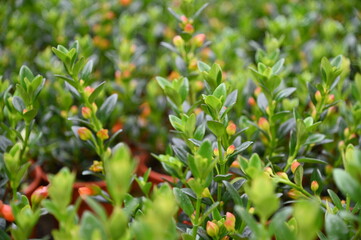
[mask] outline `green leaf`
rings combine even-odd
[[[294,234],[291,230],[290,228],[287,224],[287,220],[290,216],[292,213],[292,208],[288,207],[286,207],[277,212],[272,218],[270,226],[270,230],[275,234],[277,240],[296,240],[296,238]]]
[[[216,121],[210,120],[212,121],[207,121],[207,125],[210,130],[211,130],[213,134],[219,138],[220,137],[224,136],[226,132],[225,129],[224,125],[221,123]]]
[[[12,100],[13,105],[16,110],[22,114],[24,109],[26,108],[25,105],[25,104],[22,99],[23,98],[21,98],[18,96],[14,96]]]
[[[198,61],[197,64],[198,68],[201,72],[205,71],[206,72],[210,71],[211,67],[205,63],[201,61]]]
[[[243,206],[243,203],[239,193],[238,192],[235,188],[231,183],[227,181],[223,181],[223,183],[226,187],[227,191],[230,195],[234,202],[236,206]]]
[[[335,192],[330,189],[326,190],[328,191],[329,195],[331,198],[333,203],[339,210],[343,209],[341,201]]]
[[[287,88],[282,90],[278,92],[275,98],[275,100],[279,101],[283,99],[284,98],[285,98],[289,97],[292,93],[296,91],[296,88],[292,87],[293,88]]]
[[[91,213],[87,211],[83,214],[82,219],[80,225],[80,233],[81,239],[93,239],[93,235],[95,231],[98,231],[100,235],[102,240],[106,239],[105,231],[103,228],[103,224],[99,221],[100,220]]]
[[[353,200],[356,202],[360,201],[361,197],[361,185],[345,171],[341,169],[334,169],[333,174],[335,182],[337,186],[346,197],[347,193],[351,198]]]
[[[88,99],[89,103],[93,103],[98,95],[103,91],[105,85],[105,81],[104,81],[98,85],[91,94]]]
[[[227,95],[226,86],[223,82],[222,84],[221,84],[217,87],[213,93],[213,97],[214,96],[219,99],[223,99],[223,101],[225,100]]]
[[[86,81],[88,80],[91,73],[93,69],[93,61],[91,60],[89,61],[88,61],[82,70],[81,75],[81,79],[85,80]]]
[[[211,206],[210,205],[204,213],[203,213],[201,222],[203,222],[205,218],[207,218],[213,211],[215,209],[219,206],[219,202],[217,202],[213,203]]]
[[[218,113],[221,107],[222,107],[222,103],[221,100],[216,97],[212,95],[208,95],[210,96],[206,96],[205,95],[204,100],[207,105]]]
[[[325,227],[328,239],[331,240],[345,240],[350,239],[348,235],[349,230],[345,222],[337,215],[326,213],[325,222]]]
[[[33,73],[32,72],[27,66],[23,65],[20,70],[20,80],[22,81],[26,78],[30,81],[32,81],[34,77]]]
[[[92,211],[94,211],[100,219],[101,221],[105,222],[107,219],[107,215],[104,209],[98,202],[94,200],[90,197],[86,197],[85,200],[87,204],[91,207]]]
[[[210,142],[207,140],[205,140],[200,147],[198,151],[198,154],[202,156],[203,157],[208,159],[208,161],[211,161],[212,160],[213,152],[212,146]]]
[[[304,171],[302,166],[300,165],[296,170],[294,174],[294,182],[298,185],[302,187],[303,171]]]
[[[160,87],[164,90],[166,86],[171,87],[172,85],[168,80],[162,77],[157,76],[156,79]]]
[[[272,68],[272,73],[274,74],[278,74],[282,68],[283,65],[285,60],[284,59],[284,58],[280,59]]]
[[[302,158],[298,158],[297,161],[300,162],[308,163],[321,164],[327,164],[327,162],[323,160],[313,158],[303,157]]]
[[[117,102],[118,95],[116,94],[112,94],[114,95],[109,96],[104,102],[100,108],[97,113],[97,115],[100,119],[104,120],[108,118],[114,109]]]
[[[170,122],[174,129],[175,129],[181,132],[184,132],[185,129],[184,128],[182,120],[177,117],[173,115],[169,115],[169,118]]]
[[[174,188],[173,191],[175,198],[177,203],[188,216],[191,216],[193,213],[194,212],[194,208],[191,201],[187,195],[183,192],[182,191],[182,190],[178,188]]]
[[[213,180],[216,182],[221,182],[225,180],[226,181],[230,180],[233,175],[233,174],[228,173],[230,174],[226,174],[218,175],[214,176]]]
[[[247,210],[244,208],[239,206],[235,206],[235,211],[241,216],[242,220],[244,220],[252,231],[255,236],[255,239],[257,239],[257,237],[261,235],[262,228],[261,227],[256,221],[253,216],[249,214]]]
[[[315,144],[319,143],[325,139],[326,137],[325,135],[316,133],[314,134],[313,134],[307,138],[306,142],[303,144]]]

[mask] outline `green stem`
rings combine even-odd
[[[196,239],[197,231],[200,224],[199,219],[200,219],[199,215],[200,217],[200,210],[201,202],[202,198],[197,196],[196,207],[196,212],[195,219],[195,223],[193,227],[192,234],[193,238]]]
[[[22,148],[21,150],[19,159],[21,163],[26,162],[22,160],[25,153],[26,147],[27,149],[28,142],[30,135],[31,132],[30,123],[26,122],[25,125],[25,137]]]

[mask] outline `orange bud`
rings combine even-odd
[[[254,94],[257,98],[259,95],[262,91],[263,90],[259,87],[258,87],[254,90]]]
[[[80,187],[78,190],[79,195],[84,198],[84,197],[89,196],[93,196],[98,194],[96,190],[95,192],[95,189],[91,187]]]
[[[327,104],[330,104],[334,102],[335,98],[334,94],[330,94],[327,99]]]
[[[261,117],[260,119],[259,117],[258,124],[259,128],[267,132],[268,130],[269,132],[270,126],[270,125],[267,119],[263,117]]]
[[[120,5],[125,6],[127,6],[131,4],[132,2],[132,0],[119,0]]]
[[[88,128],[84,127],[80,127],[77,132],[78,132],[78,134],[81,140],[87,141],[87,140],[91,139],[92,135],[91,131]]]
[[[236,128],[237,128],[233,121],[230,121],[228,124],[227,128],[226,126],[226,131],[228,135],[234,135],[236,132]]]
[[[1,214],[5,220],[10,221],[8,222],[13,222],[15,220],[12,210],[11,206],[6,204],[3,204],[1,210]]]
[[[236,160],[234,161],[233,161],[230,167],[236,168],[240,168],[240,165],[238,161]]]
[[[187,23],[184,28],[184,32],[191,34],[194,32],[194,28],[192,24],[188,23]]]
[[[228,212],[226,214],[226,219],[224,223],[225,228],[230,232],[234,232],[235,230],[235,223],[236,219],[234,215],[232,213]]]
[[[281,178],[285,180],[289,180],[288,177],[288,175],[284,172],[277,172],[277,175]]]
[[[24,114],[29,111],[27,109],[23,109],[22,113]]]
[[[89,119],[91,116],[91,109],[87,107],[82,107],[82,115],[85,119]]]
[[[299,162],[295,160],[296,161],[293,161],[291,165],[291,169],[292,173],[295,173],[296,169],[300,166],[300,163]]]
[[[48,187],[46,186],[41,186],[39,187],[33,192],[31,196],[31,200],[32,204],[36,204],[40,203],[43,199],[47,198],[48,194]]]
[[[317,181],[312,181],[311,184],[311,189],[314,193],[315,192],[319,189],[319,185]]]
[[[180,18],[183,23],[184,23],[188,22],[188,18],[186,16],[182,15]]]
[[[273,176],[274,175],[273,171],[271,167],[267,167],[264,169],[264,173],[270,176]]]
[[[320,92],[321,91],[316,91],[315,96],[315,98],[317,102],[321,102],[322,98],[322,96]]]
[[[85,94],[88,96],[89,96],[94,92],[94,88],[93,88],[89,86],[87,86],[84,90]]]
[[[108,131],[107,129],[102,129],[98,131],[97,134],[96,134],[99,139],[104,140],[108,139],[109,138]]]
[[[249,97],[248,100],[248,104],[251,106],[256,106],[256,102],[254,98],[253,97]]]
[[[217,157],[219,156],[219,150],[220,149],[216,148],[213,150],[213,154]]]
[[[219,228],[217,224],[213,222],[209,221],[208,220],[206,227],[207,234],[212,237],[214,237],[218,236],[219,230]]]
[[[206,35],[204,34],[197,34],[197,35],[193,37],[193,41],[194,43],[197,47],[201,47],[204,43],[206,38]]]
[[[225,236],[220,240],[229,240],[230,239],[229,236]]]
[[[289,195],[287,196],[293,199],[297,199],[301,197],[302,195],[303,197],[302,193],[294,189],[290,189],[290,190],[287,195]]]
[[[233,145],[231,145],[227,148],[226,153],[228,155],[232,154],[235,150],[235,146]]]
[[[72,107],[71,105],[70,112],[74,115],[78,113],[78,107],[74,105]]]

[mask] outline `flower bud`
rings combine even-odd
[[[220,240],[229,240],[230,239],[229,236],[225,236]]]
[[[95,161],[97,160],[93,161],[93,163],[89,168],[90,171],[97,172],[102,172],[103,170],[103,163],[100,161]]]
[[[295,173],[296,169],[300,166],[300,163],[299,162],[295,160],[296,161],[293,161],[291,165],[291,169],[292,173]]]
[[[231,165],[230,167],[236,168],[240,168],[240,164],[239,164],[238,160],[234,160]]]
[[[258,124],[259,128],[267,132],[269,131],[270,127],[270,125],[267,119],[263,117],[261,117],[258,122]]]
[[[84,90],[85,94],[88,96],[89,96],[94,92],[94,88],[93,88],[89,86],[87,86]]]
[[[350,131],[349,128],[345,128],[344,131],[344,135],[346,139],[348,139],[350,135]]]
[[[194,44],[198,47],[200,47],[204,44],[206,37],[206,35],[204,34],[196,34],[198,35],[194,36],[193,40]]]
[[[226,126],[226,131],[229,136],[230,134],[230,136],[235,134],[236,132],[236,128],[237,128],[233,121],[230,121],[228,124],[227,128]]]
[[[248,100],[248,104],[253,107],[254,106],[256,106],[256,102],[254,98],[253,97],[249,97]]]
[[[78,132],[78,134],[81,140],[86,141],[92,138],[92,134],[90,130],[88,128],[84,127],[80,127],[77,132]]]
[[[213,154],[217,157],[219,156],[219,150],[220,149],[216,148],[213,150]]]
[[[184,23],[188,22],[188,18],[186,16],[182,15],[180,18],[183,23]]]
[[[254,94],[257,98],[259,95],[262,91],[263,90],[259,87],[258,87],[254,90]]]
[[[191,34],[194,32],[194,28],[192,24],[188,23],[184,26],[184,32]]]
[[[218,236],[219,230],[219,228],[217,224],[213,222],[209,221],[208,220],[206,227],[207,234],[212,237],[214,237]]]
[[[255,208],[254,207],[250,207],[248,211],[250,214],[254,214],[255,212]]]
[[[208,188],[205,188],[202,193],[202,197],[206,198],[210,198],[211,196],[210,192]]]
[[[334,94],[330,94],[327,99],[327,104],[330,104],[334,102],[335,98]]]
[[[232,154],[235,150],[235,146],[233,145],[231,145],[227,148],[226,153],[228,155]]]
[[[264,173],[268,175],[269,176],[273,176],[274,175],[273,171],[271,167],[267,167],[264,169]]]
[[[287,195],[289,195],[287,196],[293,199],[298,199],[303,196],[302,193],[297,190],[293,189],[290,189]]]
[[[96,190],[94,188],[90,187],[80,187],[78,190],[79,195],[83,198],[87,196],[93,196],[98,194]]]
[[[40,186],[32,193],[31,197],[31,201],[33,205],[36,205],[40,203],[43,199],[47,198],[48,194],[48,187],[46,186]]]
[[[91,109],[87,107],[82,107],[82,115],[85,119],[89,119],[91,116]]]
[[[315,192],[319,189],[319,185],[317,181],[312,181],[311,184],[311,189],[314,193]]]
[[[132,2],[132,0],[119,0],[120,5],[125,6],[127,6],[131,4]]]
[[[288,175],[284,172],[277,172],[277,175],[281,178],[285,180],[289,180]]]
[[[73,105],[72,107],[71,105],[70,112],[74,115],[78,113],[78,107],[76,105]]]
[[[97,134],[96,134],[99,139],[104,140],[108,139],[109,137],[108,133],[108,129],[102,129],[98,131]]]
[[[0,210],[0,213],[2,217],[6,220],[10,222],[12,222],[16,219],[15,218],[13,214],[11,206],[6,204],[3,204]]]
[[[184,45],[184,41],[181,36],[177,35],[173,38],[173,44],[177,47],[182,47]]]
[[[225,228],[230,232],[234,232],[235,230],[235,223],[236,219],[234,215],[232,213],[228,212],[226,214],[226,219],[224,223]]]
[[[322,98],[322,96],[319,90],[317,92],[316,90],[315,97],[315,98],[317,102],[321,102]]]

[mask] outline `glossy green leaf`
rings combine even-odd
[[[190,216],[193,214],[194,210],[193,204],[192,203],[188,196],[184,193],[183,193],[181,189],[178,188],[174,188],[173,191],[175,198],[177,203],[188,216]]]

